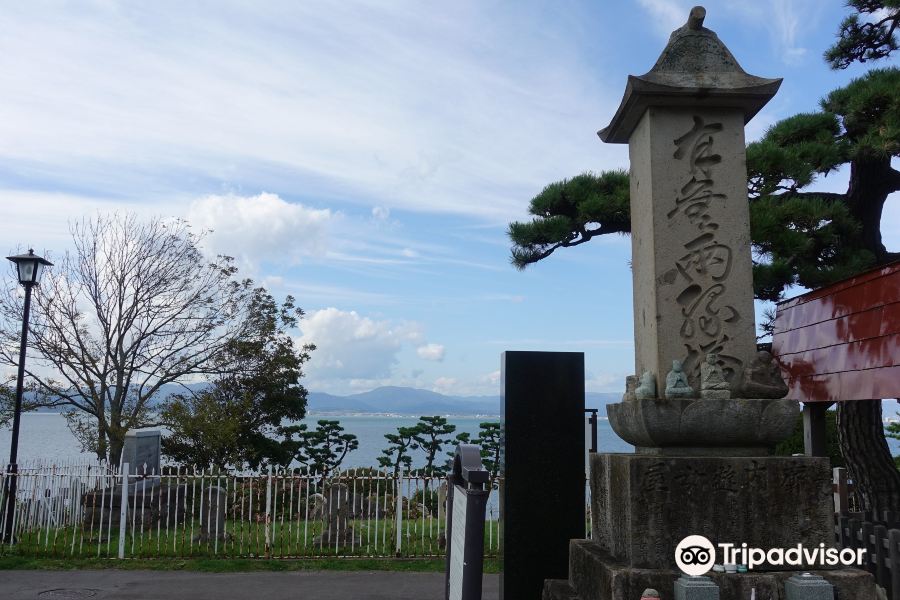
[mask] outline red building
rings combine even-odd
[[[778,304],[773,341],[773,353],[779,361],[790,389],[788,397],[803,402],[831,402],[848,400],[900,398],[900,262],[895,262]]]

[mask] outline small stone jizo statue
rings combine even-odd
[[[653,399],[657,397],[656,390],[656,381],[654,375],[648,371],[646,371],[641,375],[640,384],[635,390],[635,398],[639,400],[644,399]]]
[[[626,390],[623,396],[623,401],[635,401],[635,391],[638,386],[638,377],[635,375],[626,376]]]
[[[721,368],[717,363],[719,356],[715,353],[709,353],[706,357],[706,361],[701,364],[701,387],[700,396],[704,399],[729,399],[731,395],[729,383],[725,380],[723,372]]]
[[[780,369],[771,353],[764,351],[759,351],[749,366],[743,372],[741,389],[745,398],[776,399],[783,398],[789,390],[781,375]]]
[[[666,375],[665,398],[688,398],[695,397],[695,393],[688,381],[687,376],[683,370],[681,361],[677,360],[672,360],[672,370]]]

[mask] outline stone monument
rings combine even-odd
[[[343,483],[334,483],[328,487],[325,494],[324,529],[322,533],[313,540],[313,545],[340,547],[360,544],[360,536],[355,533],[351,525],[351,499],[349,487]]]
[[[130,474],[147,475],[151,476],[160,474],[161,440],[161,430],[131,430],[126,433],[122,451],[122,462],[129,464]]]
[[[676,545],[689,535],[703,536],[713,543],[769,549],[833,544],[830,463],[824,458],[770,456],[773,447],[792,433],[800,413],[799,404],[773,392],[779,387],[756,350],[744,126],[775,94],[782,80],[748,75],[714,32],[703,26],[706,9],[694,6],[685,25],[674,31],[652,70],[641,76],[629,76],[623,100],[608,126],[598,133],[604,142],[629,144],[635,348],[635,373],[666,380],[666,388],[649,398],[638,388],[607,408],[610,425],[621,438],[635,446],[635,454],[592,454],[590,467],[592,539],[571,541],[568,586],[580,598],[638,598],[645,588],[659,589],[662,597],[710,597],[722,582],[711,572],[708,579],[680,578],[675,559]],[[783,586],[782,579],[756,571],[750,578],[728,580],[729,593],[721,599],[749,597],[749,584]],[[848,597],[870,598],[871,580],[861,571],[847,590]],[[545,599],[566,596],[545,592]]]

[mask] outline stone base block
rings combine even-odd
[[[822,543],[829,547],[833,545],[833,514],[830,465],[827,458],[797,457],[677,457],[625,454],[592,454],[591,475],[593,538],[601,550],[619,563],[630,567],[656,569],[674,569],[676,544],[689,535],[702,535],[715,544],[730,543],[739,548],[743,542],[758,549],[793,548],[800,544],[812,548]],[[727,562],[720,556],[716,562]]]
[[[646,588],[653,588],[659,591],[662,599],[675,598],[675,583],[681,575],[679,571],[666,569],[642,569],[617,564],[603,552],[598,544],[589,540],[571,540],[570,545],[570,563],[569,588],[578,600],[637,600]],[[748,573],[730,574],[710,572],[706,574],[719,588],[720,600],[745,600],[751,596],[751,592],[755,587],[757,600],[786,600],[785,582],[797,572],[790,571],[772,572],[752,571]],[[874,579],[868,572],[856,568],[830,571],[811,571],[834,585],[836,599],[877,600]],[[571,600],[572,596],[558,595],[548,595],[546,585],[544,598]],[[551,592],[559,594],[563,587],[558,584],[551,587]]]

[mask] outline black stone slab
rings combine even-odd
[[[565,579],[568,574],[568,548],[570,539],[585,537],[585,476],[584,357],[583,353],[507,351],[502,354],[502,384],[503,446],[501,464],[504,480],[500,499],[502,520],[500,598],[509,600],[540,599],[545,579]]]

